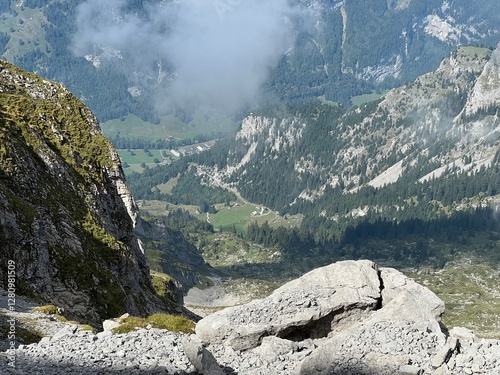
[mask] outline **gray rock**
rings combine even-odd
[[[340,367],[351,357],[355,349],[361,359],[357,365],[359,372],[366,371],[388,373],[397,373],[399,367],[411,363],[417,366],[425,368],[430,361],[430,355],[439,349],[446,341],[440,327],[440,317],[444,310],[444,303],[428,289],[421,286],[408,278],[396,270],[383,268],[380,273],[380,279],[383,286],[381,305],[377,310],[348,327],[332,327],[335,333],[324,342],[300,365],[300,375],[313,374],[332,374],[332,368],[341,368],[336,374],[340,374],[345,370]]]
[[[192,336],[190,337],[185,337],[182,341],[182,345],[185,353],[190,361],[197,370],[201,373],[205,375],[224,375],[224,373],[217,362],[213,355],[207,350],[197,338]]]
[[[434,369],[436,369],[447,363],[451,356],[454,351],[458,348],[459,344],[458,339],[454,337],[450,337],[446,345],[439,349],[432,360],[431,365]]]
[[[75,334],[78,329],[78,326],[76,325],[69,325],[65,327],[52,336],[52,340],[58,340],[66,336],[73,335]]]
[[[423,372],[419,367],[411,365],[404,365],[403,367],[402,365],[399,369],[398,375],[419,375],[423,373]]]
[[[369,261],[344,261],[314,270],[295,280],[284,285],[272,293],[269,297],[241,306],[226,309],[205,317],[196,325],[196,333],[205,343],[230,345],[237,350],[251,349],[259,345],[264,337],[272,335],[295,340],[325,337],[332,331],[332,327],[347,326],[360,317],[366,315],[377,307],[380,299],[380,282],[376,265]]]
[[[111,330],[120,326],[120,324],[118,321],[114,320],[104,320],[102,324],[104,332],[105,331],[113,331]]]

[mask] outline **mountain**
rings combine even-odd
[[[14,267],[16,294],[32,296],[38,299],[64,308],[68,317],[94,322],[127,312],[142,316],[161,309],[173,310],[178,306],[167,304],[158,297],[152,285],[148,266],[141,243],[132,232],[139,219],[137,207],[126,184],[119,157],[110,142],[102,135],[98,121],[88,108],[63,86],[26,72],[4,61],[0,61],[0,240],[2,247],[0,254],[0,267],[3,276]],[[7,291],[7,278],[2,278],[0,285]]]
[[[195,173],[202,186],[212,185],[216,189],[224,188],[255,204],[260,204],[286,215],[298,215],[302,218],[296,232],[287,237],[318,244],[363,238],[378,233],[390,236],[418,233],[422,235],[442,230],[457,236],[463,230],[495,227],[495,211],[498,205],[500,142],[498,113],[499,107],[500,47],[493,49],[474,47],[462,47],[450,54],[435,71],[422,75],[412,82],[388,92],[377,100],[352,108],[335,105],[315,104],[257,111],[244,119],[239,130],[233,138],[220,143],[204,154],[186,158],[170,166],[156,168],[140,175],[132,175],[129,180],[135,194],[142,199],[161,196],[155,186],[177,176],[177,186],[184,186],[184,181],[192,181]],[[262,238],[262,230],[251,227],[254,238]],[[277,240],[279,235],[266,227],[267,234]]]
[[[472,45],[495,46],[499,40],[499,31],[497,14],[499,5],[491,1],[480,1],[473,10],[467,1],[449,1],[435,0],[423,2],[408,0],[386,1],[382,0],[352,1],[339,0],[335,1],[306,0],[299,2],[310,11],[309,27],[300,28],[294,48],[284,56],[276,69],[272,72],[269,84],[273,91],[290,102],[303,102],[305,98],[317,97],[347,105],[353,96],[394,87],[413,80],[420,75],[436,69],[443,58],[460,45]]]
[[[338,188],[352,194],[365,187],[381,188],[402,179],[409,183],[423,182],[438,178],[446,171],[447,177],[456,174],[472,174],[483,168],[488,169],[497,165],[499,144],[498,100],[500,48],[493,50],[463,46],[442,62],[437,70],[419,77],[413,82],[389,92],[380,99],[349,110],[336,106],[307,106],[281,117],[251,115],[244,120],[229,150],[228,164],[218,171],[222,179],[234,185],[251,201],[260,196],[258,203],[264,203],[276,209],[288,210],[301,202],[316,202],[324,196],[326,190]],[[264,185],[265,175],[278,168],[288,172],[280,178],[281,195]]]
[[[498,17],[500,6],[496,0],[479,0],[473,8],[467,0],[431,0],[423,2],[415,0],[365,0],[361,1],[329,0],[295,0],[290,2],[288,39],[293,42],[271,67],[260,96],[262,102],[308,103],[319,99],[349,105],[354,96],[397,87],[437,68],[443,58],[460,45],[471,45],[495,46],[499,40]],[[124,116],[131,112],[150,122],[158,123],[160,111],[154,102],[161,102],[170,89],[170,82],[178,73],[169,58],[168,47],[162,47],[162,41],[170,35],[170,24],[164,24],[169,16],[162,13],[171,2],[156,0],[123,2],[117,1],[109,20],[110,24],[100,25],[97,15],[82,37],[96,32],[93,44],[79,56],[74,55],[73,46],[78,24],[77,6],[84,4],[96,7],[97,1],[11,0],[0,5],[0,52],[5,59],[39,75],[63,83],[89,106],[101,121]],[[148,35],[153,30],[153,38],[135,44],[122,43],[118,35],[114,41],[106,37],[107,44],[101,41],[99,29],[118,28],[131,19],[141,23],[138,34]],[[162,109],[189,123],[191,114],[189,108]],[[201,71],[212,71],[208,59],[189,59],[188,64],[197,64]],[[241,37],[241,45],[245,43],[244,33],[242,29],[234,31],[234,38]],[[261,54],[265,51],[266,40],[261,40]],[[225,46],[219,46],[221,53],[230,54]],[[216,26],[222,25],[221,20],[214,16]],[[91,24],[95,21],[99,25],[94,31]],[[157,20],[158,13],[164,15],[164,20]],[[207,55],[212,53],[210,49],[203,51]],[[230,4],[229,9],[236,9]]]

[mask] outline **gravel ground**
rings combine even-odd
[[[226,307],[242,304],[248,302],[248,298],[230,292],[227,286],[231,281],[231,279],[212,277],[211,280],[213,284],[211,287],[201,289],[196,287],[192,288],[184,298],[184,303],[187,308],[202,317]]]

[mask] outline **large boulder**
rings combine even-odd
[[[274,291],[269,297],[251,302],[243,306],[228,308],[208,316],[201,320],[196,327],[196,333],[205,343],[230,345],[234,350],[245,350],[257,347],[265,336],[272,336],[297,341],[309,338],[318,338],[327,337],[332,331],[336,331],[357,321],[379,307],[381,302],[381,283],[377,266],[372,261],[344,261],[314,270]]]
[[[441,329],[440,320],[444,310],[444,304],[434,293],[393,269],[381,268],[380,277],[383,284],[381,306],[369,316],[356,322],[347,329],[337,330],[336,334],[321,342],[317,350],[304,360],[300,369],[300,375],[341,374],[368,374],[372,373],[389,374],[407,373],[414,370],[417,375],[428,369],[432,359],[446,343],[446,337]]]

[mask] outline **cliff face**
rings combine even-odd
[[[65,308],[67,315],[91,321],[118,315],[127,311],[134,314],[145,314],[157,309],[159,304],[150,281],[149,269],[139,242],[132,232],[137,219],[138,210],[125,183],[119,156],[102,134],[97,120],[85,105],[63,87],[22,71],[0,59],[0,242],[2,246],[0,254],[0,267],[2,275],[6,275],[8,260],[16,261],[17,293],[31,295]],[[2,277],[0,284],[5,287],[6,280]]]

